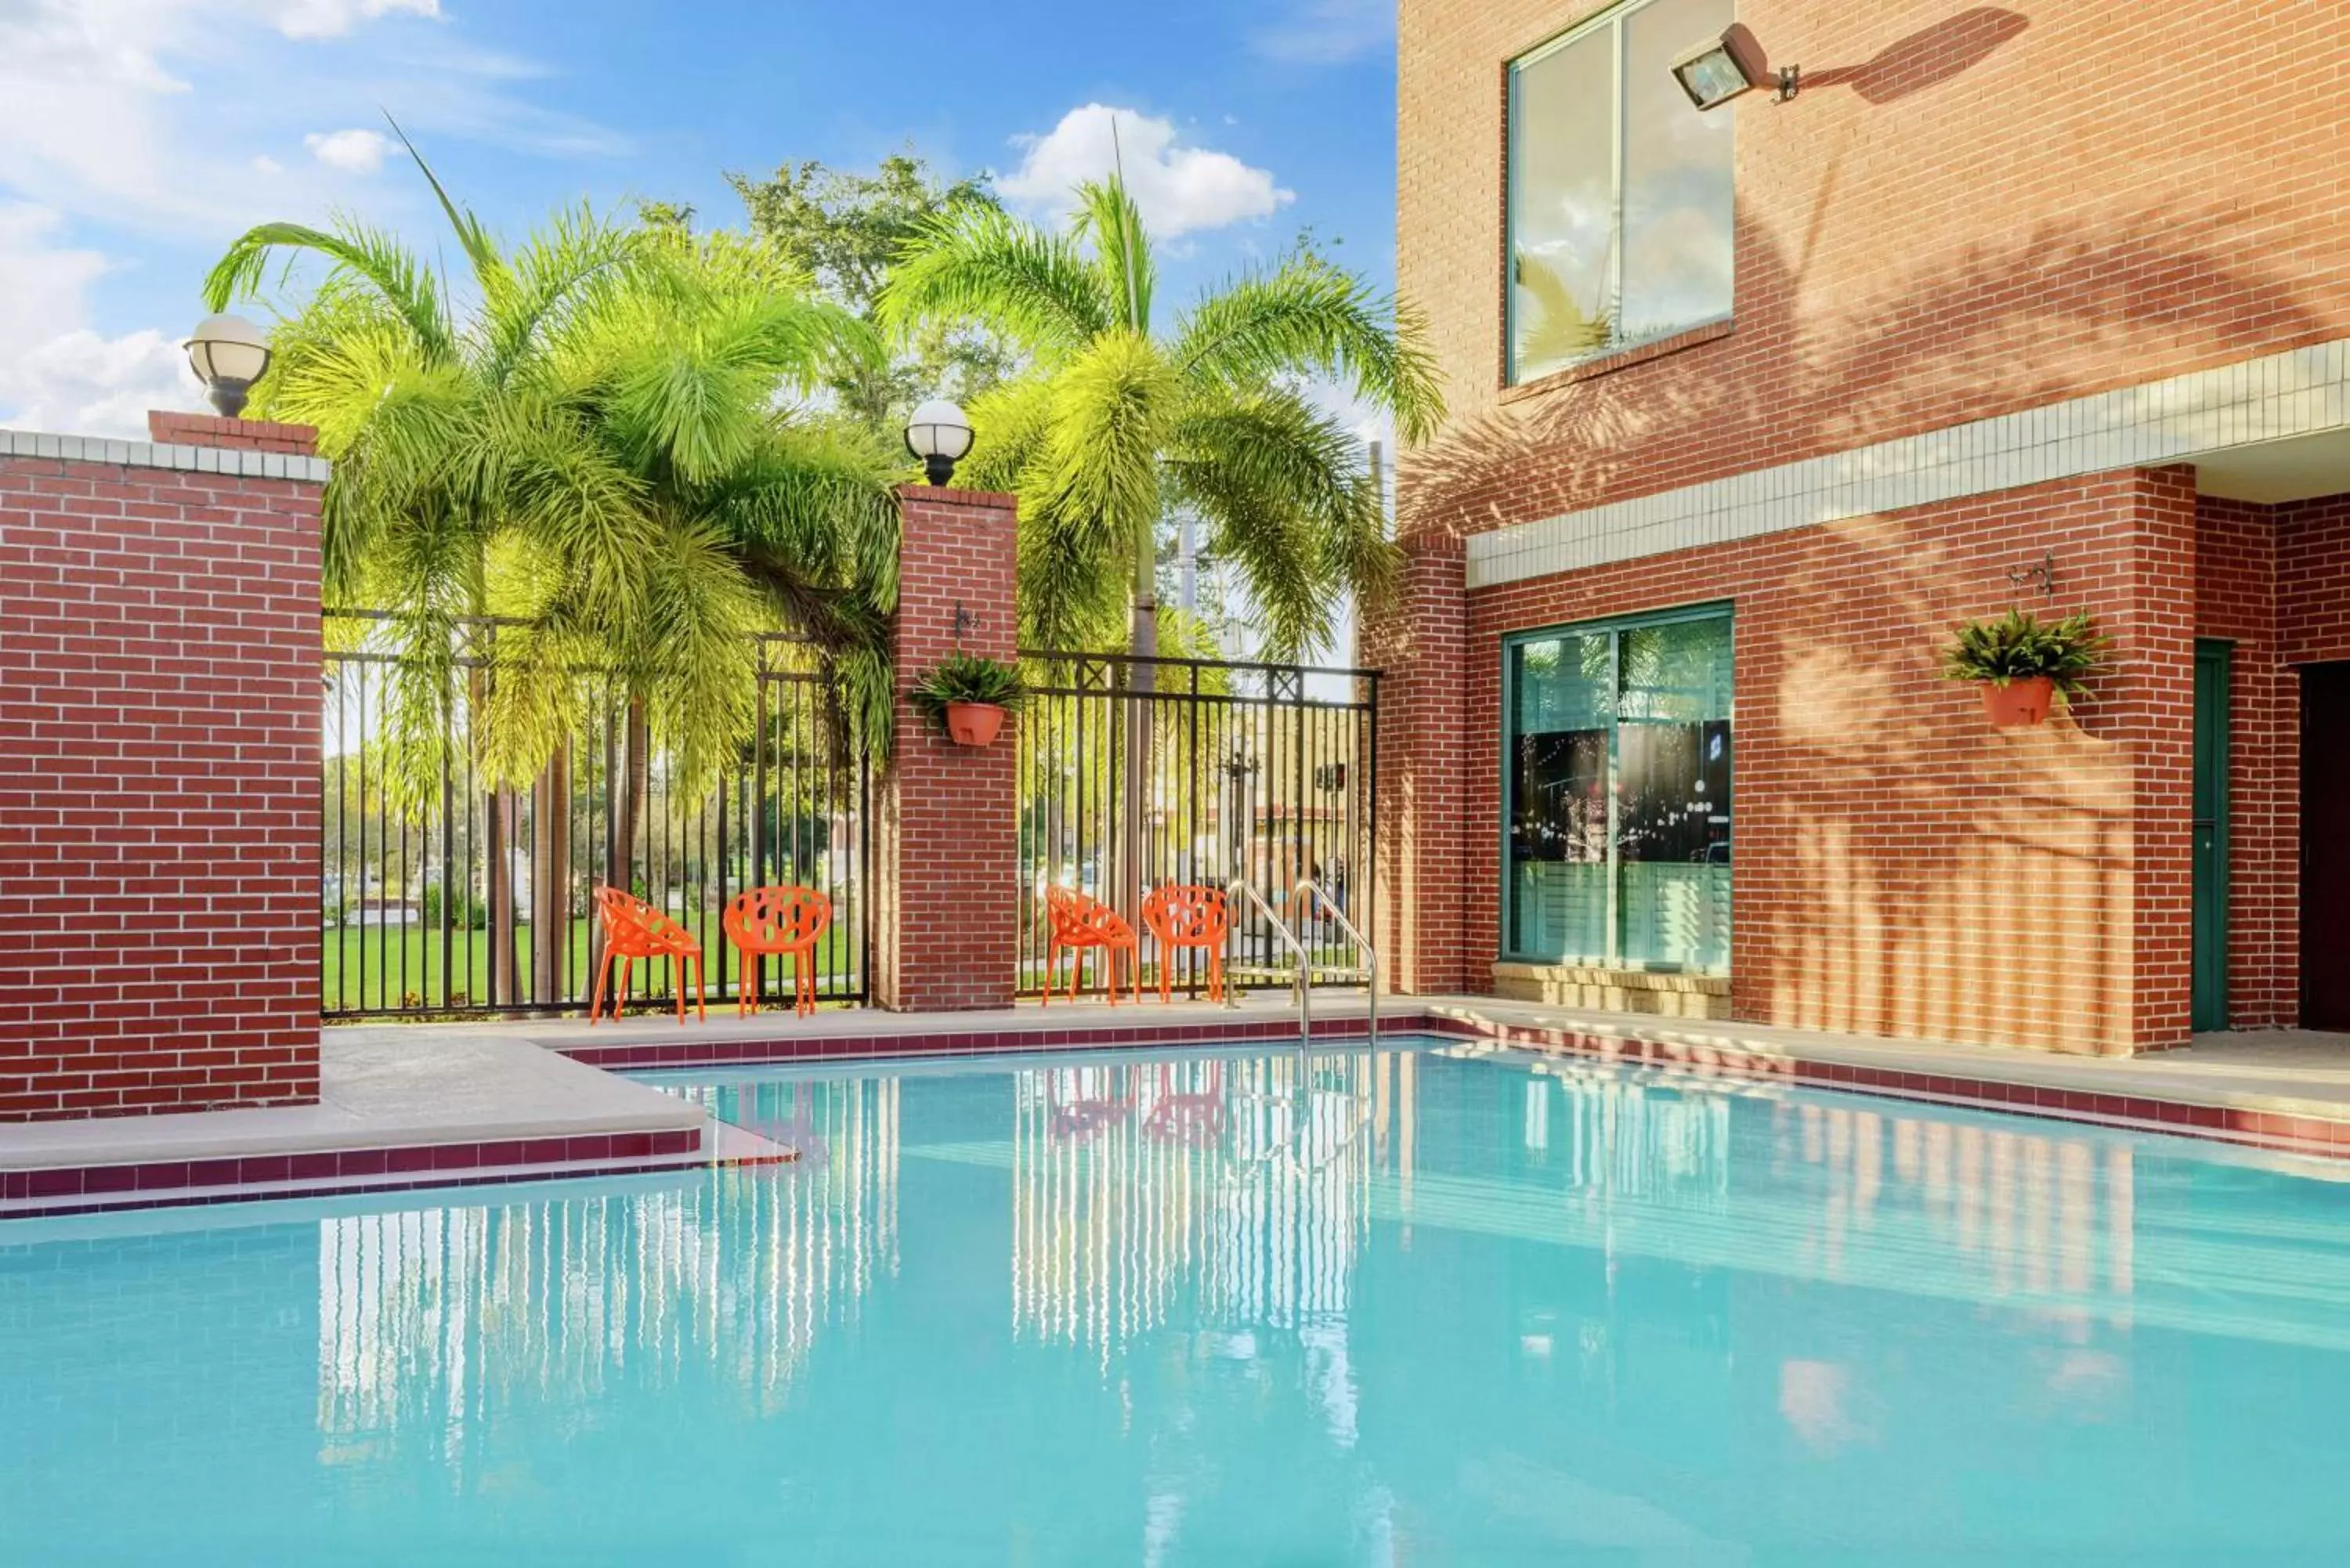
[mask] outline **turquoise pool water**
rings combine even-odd
[[[25,1563],[1348,1564],[2344,1562],[2350,1549],[2350,1193],[2323,1170],[2192,1145],[1855,1096],[1743,1090],[1581,1064],[1392,1049],[1301,1056],[1294,1050],[1065,1064],[996,1064],[653,1079],[804,1152],[801,1164],[668,1178],[0,1226],[0,1563]]]

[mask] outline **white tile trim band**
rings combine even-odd
[[[313,456],[0,430],[0,456],[28,457],[325,483],[331,474],[330,462]]]
[[[2337,340],[1542,519],[1471,536],[1466,543],[1466,584],[1471,590],[1616,562],[2120,468],[2172,464],[2270,441],[2350,429],[2350,340]]]

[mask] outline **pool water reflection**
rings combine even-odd
[[[2350,1223],[2328,1171],[2193,1145],[1871,1099],[1727,1085],[1584,1064],[1401,1048],[651,1078],[802,1152],[798,1164],[608,1183],[10,1225],[0,1245],[0,1562],[1355,1563],[1686,1563],[2334,1559],[2349,1545]]]

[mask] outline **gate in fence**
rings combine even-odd
[[[1359,924],[1372,885],[1378,672],[1243,662],[1048,652],[1023,654],[1031,692],[1019,725],[1020,992],[1035,995],[1046,985],[1045,888],[1071,887],[1119,907],[1142,934],[1137,909],[1142,891],[1170,882],[1223,885],[1245,877],[1308,943],[1346,962],[1342,934],[1318,911],[1295,908],[1291,890],[1310,876]],[[1250,966],[1280,964],[1284,958],[1271,928],[1235,910],[1234,958]],[[1144,981],[1155,990],[1160,962],[1172,962],[1171,981],[1194,996],[1205,987],[1204,955],[1192,949],[1162,960],[1143,934]]]
[[[491,696],[497,620],[460,622],[453,659],[435,675],[393,641],[385,618],[371,612],[330,612],[323,712],[322,1014],[331,1019],[403,1014],[508,1012],[586,1006],[602,953],[592,894],[598,883],[625,887],[685,925],[702,943],[712,1002],[734,998],[743,962],[720,929],[725,901],[746,888],[781,882],[817,887],[834,900],[834,928],[815,954],[821,1001],[861,1002],[870,964],[870,784],[865,759],[832,743],[823,718],[825,687],[795,639],[758,638],[754,738],[711,783],[688,794],[614,681],[598,671],[573,671],[570,734],[527,789],[494,789],[475,767],[473,722]],[[401,751],[388,722],[396,682],[436,680],[445,746]],[[753,978],[763,999],[787,1002],[794,984],[793,960],[766,959]],[[661,964],[638,967],[636,997],[667,1002],[677,977]]]

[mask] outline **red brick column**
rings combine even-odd
[[[1383,670],[1378,693],[1377,792],[1378,875],[1373,907],[1375,940],[1391,989],[1421,995],[1488,989],[1470,982],[1465,911],[1471,727],[1467,702],[1468,619],[1463,546],[1456,536],[1427,534],[1404,540],[1405,565],[1394,603],[1365,622],[1363,643],[1365,662]],[[1479,755],[1475,767],[1497,766],[1494,758]]]
[[[326,471],[296,428],[159,415],[156,445],[0,431],[0,1122],[315,1101],[318,1084],[319,499]]]
[[[892,648],[897,691],[891,766],[883,781],[873,867],[876,924],[873,1001],[895,1012],[1007,1008],[1014,1001],[1017,960],[1016,716],[986,749],[957,746],[908,699],[907,692],[953,649],[1009,661],[1016,655],[1015,501],[1011,495],[910,484],[902,488],[899,597]]]
[[[2125,749],[2131,774],[2130,864],[2133,919],[2130,1049],[2140,1052],[2186,1044],[2190,1035],[2192,921],[2193,646],[2197,617],[2197,479],[2191,466],[2137,470],[2125,525],[2131,593],[2128,607],[2107,623],[2121,652],[2114,674],[2104,683],[2097,733]]]

